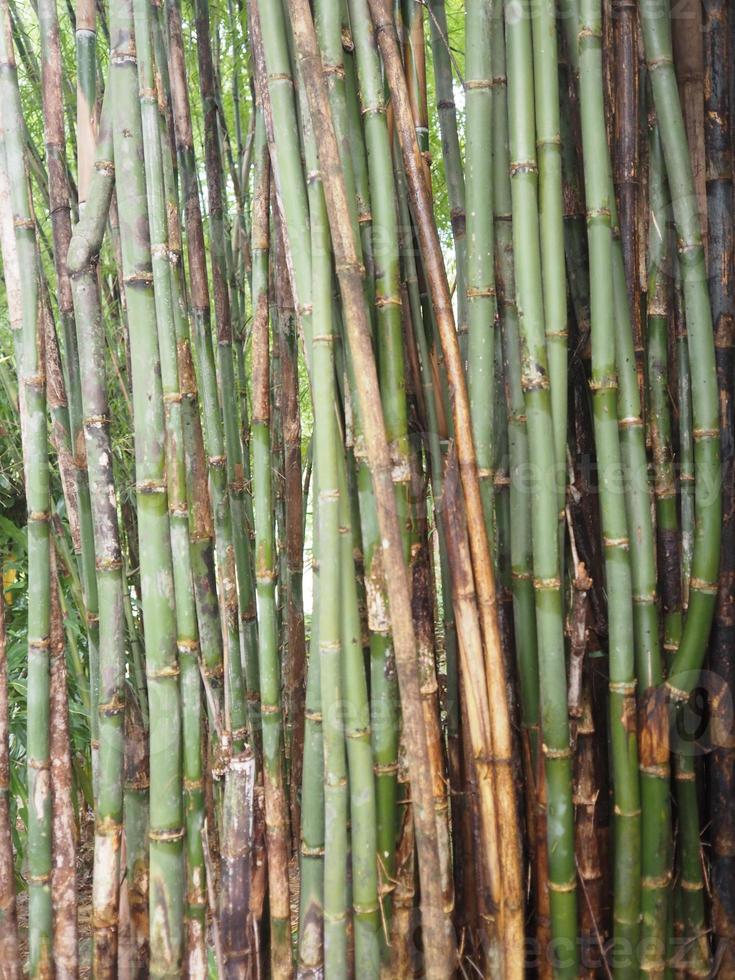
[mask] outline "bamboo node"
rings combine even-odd
[[[49,511],[30,511],[28,514],[28,522],[44,523],[48,523],[51,518]]]
[[[142,100],[146,100],[150,101],[157,102],[157,93],[155,89],[146,87],[139,87],[139,98]]]
[[[347,918],[346,913],[329,913],[323,910],[322,914],[323,918],[326,922],[334,923],[336,924],[345,922]]]
[[[553,136],[537,139],[536,144],[537,148],[540,149],[548,146],[553,147],[561,147],[561,136],[557,134]]]
[[[335,339],[334,334],[317,334],[312,337],[312,344],[323,344],[330,345],[334,343]]]
[[[570,893],[576,890],[576,875],[575,877],[566,882],[560,883],[553,882],[550,880],[547,882],[549,891],[556,893]]]
[[[169,513],[172,517],[187,518],[189,513],[189,509],[185,503],[172,503],[169,507]]]
[[[281,714],[281,709],[279,705],[263,704],[261,706],[261,713],[265,715],[269,715],[273,716]]]
[[[163,400],[165,404],[178,404],[182,402],[183,398],[181,392],[169,392],[163,394]]]
[[[477,470],[478,478],[483,479],[492,479],[494,475],[494,471],[492,469],[478,466]]]
[[[300,849],[302,856],[307,857],[321,857],[324,855],[325,851],[324,847],[317,846],[313,847],[309,846],[302,841]]]
[[[573,753],[571,746],[564,748],[555,749],[548,746],[544,743],[542,743],[542,749],[544,756],[548,759],[558,759],[562,760],[572,757]]]
[[[39,874],[28,874],[26,880],[31,885],[43,886],[49,884],[51,879],[51,872]]]
[[[605,218],[609,219],[611,216],[610,208],[604,208],[587,209],[586,214],[586,218],[588,222],[599,218]]]
[[[174,843],[184,838],[185,832],[183,828],[150,829],[148,833],[149,840],[155,843]]]
[[[109,702],[98,704],[98,714],[102,717],[114,717],[123,713],[125,708],[125,699],[116,694],[115,694]]]
[[[316,711],[306,710],[304,714],[305,719],[315,723],[319,724],[323,722],[323,716],[321,712]]]
[[[673,66],[673,59],[667,56],[660,56],[660,57],[651,59],[646,61],[647,68],[651,72],[663,67],[669,66]]]
[[[714,439],[712,438],[720,439],[720,434],[719,429],[715,428],[693,428],[693,436],[694,440]]]
[[[152,272],[144,271],[138,271],[124,278],[124,282],[125,286],[135,287],[140,286],[145,287],[153,284],[153,276]]]
[[[526,161],[516,161],[510,163],[509,172],[511,178],[515,176],[522,175],[526,173],[531,174],[538,174],[538,167],[535,160],[528,160]]]
[[[95,567],[97,571],[101,572],[116,571],[122,568],[123,564],[121,559],[119,557],[101,556],[95,560]]]
[[[27,763],[28,767],[35,771],[42,772],[50,769],[50,760],[39,760],[28,756]]]
[[[511,571],[511,578],[520,581],[533,581],[533,574],[530,572],[515,571]]]
[[[35,229],[35,221],[32,219],[26,219],[16,216],[13,220],[14,229],[27,230]]]
[[[689,771],[677,769],[675,773],[675,780],[682,782],[696,782],[696,773],[693,771]]]
[[[670,767],[666,764],[659,765],[652,765],[648,766],[640,765],[638,770],[644,775],[662,779],[670,777]]]
[[[650,605],[655,603],[656,599],[656,592],[654,591],[644,594],[632,594],[632,602],[637,605]]]
[[[220,455],[218,456],[212,456],[208,457],[208,463],[210,467],[215,468],[221,468],[225,466],[228,458],[224,455]]]
[[[166,492],[166,485],[165,481],[155,480],[151,479],[136,482],[136,491],[141,494],[161,494]]]
[[[44,389],[46,385],[46,375],[44,371],[27,376],[23,380],[24,385],[28,388]]]
[[[400,765],[396,762],[394,763],[375,763],[373,766],[373,771],[376,776],[385,775],[391,775],[397,773]]]
[[[42,651],[48,650],[50,645],[50,640],[48,636],[36,639],[29,639],[28,644],[29,650]]]
[[[547,339],[564,339],[568,337],[568,330],[564,329],[559,330],[548,330],[544,333]]]
[[[187,655],[195,655],[199,653],[200,646],[197,640],[187,640],[183,639],[177,641],[177,649],[180,654]]]
[[[399,307],[402,305],[400,297],[396,297],[384,295],[375,295],[374,305],[379,309],[388,306],[394,306]]]
[[[634,679],[629,681],[620,681],[616,682],[610,681],[608,685],[608,689],[610,693],[621,694],[626,696],[629,695],[634,694],[637,688],[637,680]]]
[[[704,888],[704,883],[701,879],[697,881],[692,881],[682,877],[679,881],[680,886],[684,891],[693,892],[702,891]]]
[[[471,287],[466,288],[466,295],[469,299],[476,298],[491,298],[496,297],[497,293],[496,289],[492,287],[479,288]]]
[[[103,427],[111,424],[111,420],[110,417],[103,415],[91,415],[83,419],[83,425],[86,427]]]
[[[629,417],[625,417],[619,420],[618,423],[619,428],[627,429],[634,428],[642,428],[643,424],[642,419],[638,416],[631,416]]]
[[[284,81],[293,87],[293,79],[289,73],[268,73],[268,79],[269,83],[272,82]]]
[[[157,669],[150,668],[146,669],[146,676],[148,680],[153,680],[173,678],[178,677],[180,673],[180,669],[178,663],[174,663]]]
[[[675,686],[667,679],[665,683],[670,695],[674,700],[681,701],[688,700],[689,696],[689,692],[686,691]]]
[[[200,670],[206,679],[221,679],[224,675],[224,664],[221,662],[213,666],[209,666],[203,663],[200,664]]]
[[[437,110],[454,110],[456,107],[455,102],[451,99],[446,100],[437,100]]]
[[[464,87],[466,92],[476,90],[481,91],[487,89],[492,89],[493,85],[493,78],[482,78],[478,79],[466,79]]]
[[[617,376],[614,374],[608,377],[604,377],[598,380],[594,379],[594,378],[589,381],[589,387],[592,392],[611,391],[615,391],[618,387]]]
[[[362,114],[365,118],[371,115],[384,115],[387,110],[386,104],[381,101],[377,101],[374,105],[363,107]]]
[[[119,837],[122,833],[123,827],[123,823],[110,817],[106,817],[95,821],[95,835],[103,837]]]
[[[712,582],[696,577],[690,577],[690,590],[696,590],[696,591],[711,595],[716,595],[718,592],[718,582]]]
[[[559,590],[561,586],[560,578],[558,576],[544,579],[534,577],[533,581],[535,589],[541,591],[552,591]]]
[[[333,76],[339,79],[345,79],[345,69],[343,64],[329,64],[323,62],[323,74],[326,76]]]
[[[617,805],[614,805],[614,813],[618,816],[624,818],[628,818],[633,819],[641,816],[641,812],[640,808],[628,811],[624,810]]]
[[[230,733],[233,741],[236,740],[240,741],[248,736],[249,732],[248,726],[246,725],[234,730]]]
[[[361,211],[358,215],[358,224],[368,224],[372,222],[372,215],[371,211],[367,210],[368,211]]]
[[[353,902],[352,906],[353,910],[356,915],[371,915],[378,912],[381,908],[379,903],[364,906]]]
[[[112,178],[115,172],[114,163],[108,160],[100,160],[95,162],[94,166],[96,171],[105,177]]]
[[[612,538],[603,536],[603,546],[606,548],[613,548],[617,547],[625,550],[629,550],[629,538],[627,537]]]
[[[578,41],[582,41],[586,39],[602,38],[602,30],[597,28],[587,27],[582,27],[578,33]]]

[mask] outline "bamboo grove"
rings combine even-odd
[[[733,267],[734,9],[720,0],[0,0],[0,797],[0,973],[3,977],[308,978],[735,977],[735,271]]]

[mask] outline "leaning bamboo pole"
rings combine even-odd
[[[362,277],[352,230],[348,219],[349,211],[335,134],[321,72],[321,60],[309,7],[300,0],[290,0],[289,10],[317,145],[348,338],[353,361],[361,367],[355,380],[383,542],[384,572],[387,586],[396,664],[400,686],[419,855],[427,975],[439,977],[450,975],[454,959],[454,947],[437,877],[438,863],[437,832],[431,805],[432,793],[430,775],[427,765],[426,734],[423,722],[407,576],[393,495],[390,455],[378,393],[378,382],[363,299]]]
[[[460,473],[470,535],[473,570],[479,602],[487,678],[499,678],[505,675],[496,611],[495,583],[484,521],[475,450],[472,439],[471,416],[447,281],[435,226],[431,218],[430,198],[413,126],[405,78],[401,65],[394,24],[385,3],[380,0],[370,0],[370,8],[392,98],[396,127],[409,186],[412,211],[433,306],[451,394]],[[520,836],[516,819],[503,822],[500,831],[506,922],[505,944],[512,970],[522,969],[521,949],[523,926]],[[516,798],[511,766],[512,744],[508,704],[504,687],[501,696],[495,688],[487,693],[496,707],[491,716],[493,755],[500,807],[515,814]]]
[[[678,248],[687,318],[689,365],[692,382],[693,429],[695,464],[695,503],[696,521],[687,617],[679,649],[672,663],[667,685],[672,698],[679,699],[687,697],[697,678],[701,667],[716,600],[720,550],[721,504],[721,486],[717,378],[712,331],[712,316],[706,281],[705,257],[684,127],[671,54],[671,33],[668,9],[661,10],[648,0],[642,0],[640,7],[646,55],[660,131],[679,243]]]
[[[715,353],[718,375],[723,483],[723,506],[722,543],[719,578],[720,582],[710,647],[710,666],[720,685],[711,698],[713,717],[713,749],[710,759],[710,810],[712,825],[712,919],[715,948],[720,959],[722,975],[735,974],[735,884],[730,872],[732,859],[730,844],[735,838],[735,785],[734,746],[729,738],[725,718],[726,691],[732,689],[735,678],[731,653],[735,641],[733,620],[729,613],[735,576],[735,503],[732,474],[735,470],[733,364],[735,301],[733,270],[734,239],[732,223],[729,219],[733,205],[732,96],[733,48],[732,44],[733,12],[727,3],[717,2],[705,6],[705,142],[707,153],[708,249],[708,273],[715,332]]]
[[[29,967],[31,977],[46,976],[52,967],[51,838],[51,799],[49,745],[49,652],[50,600],[49,483],[45,378],[40,329],[36,228],[27,174],[24,127],[11,35],[8,4],[5,0],[0,7],[0,91],[5,158],[0,162],[7,174],[13,214],[23,310],[21,327],[14,330],[28,518],[28,570],[29,588],[28,635],[28,709],[27,754],[29,798],[33,800],[28,817],[29,902]]]

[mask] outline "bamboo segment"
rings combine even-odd
[[[616,371],[612,269],[613,269],[609,159],[604,126],[601,49],[601,5],[595,0],[584,0],[580,28],[580,95],[585,164],[585,183],[590,264],[593,393],[596,449],[601,478],[602,529],[609,600],[610,739],[612,743],[615,810],[614,837],[616,848],[613,923],[613,940],[620,953],[621,970],[628,977],[638,973],[637,953],[640,900],[640,793],[637,774],[638,756],[635,699],[636,683],[633,650],[632,592],[629,534],[624,502],[613,484],[622,462],[617,419],[618,378]]]
[[[140,549],[142,595],[146,645],[146,669],[150,715],[150,975],[161,977],[181,969],[183,954],[183,842],[181,709],[172,556],[165,469],[164,410],[148,222],[147,183],[140,155],[143,146],[131,3],[117,5],[110,25],[115,44],[111,61],[111,81],[113,108],[113,137],[124,283],[130,327],[134,414],[136,422],[136,487]]]
[[[42,355],[37,276],[37,239],[27,176],[23,118],[11,37],[8,3],[0,4],[0,92],[5,160],[0,162],[7,174],[15,233],[23,320],[13,331],[18,380],[27,511],[29,605],[27,635],[28,652],[27,773],[29,798],[34,802],[28,813],[29,965],[31,977],[46,976],[52,969],[52,910],[50,882],[52,857],[49,737],[49,713],[50,551],[49,532],[50,508],[46,412],[45,367]]]

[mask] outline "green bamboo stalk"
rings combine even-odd
[[[67,256],[77,329],[84,434],[86,443],[100,609],[99,722],[100,758],[97,800],[93,902],[95,918],[93,957],[101,976],[114,969],[117,951],[117,920],[120,841],[123,813],[122,765],[125,651],[123,565],[114,488],[113,455],[110,433],[110,411],[105,373],[105,339],[100,306],[96,267],[110,204],[114,174],[111,114],[106,103],[102,119],[94,172],[89,186],[86,211],[72,238]]]
[[[29,910],[29,968],[31,977],[45,976],[52,970],[51,835],[51,810],[49,740],[49,646],[50,602],[49,481],[45,381],[45,370],[40,351],[36,231],[30,197],[24,146],[24,126],[11,35],[7,0],[3,0],[0,10],[0,98],[2,105],[4,160],[0,159],[9,183],[19,267],[21,274],[22,326],[13,331],[20,402],[28,524],[28,610],[27,727],[28,792],[33,804],[28,811]]]
[[[9,706],[7,656],[7,638],[5,620],[5,596],[0,594],[0,882],[0,954],[8,974],[8,980],[20,980],[21,972],[18,937],[10,809]],[[4,168],[0,168],[2,172],[1,181],[4,176]],[[0,564],[0,577],[4,570]],[[2,258],[5,262],[5,251]]]
[[[557,30],[554,0],[541,0],[532,4],[531,15],[536,128],[537,134],[539,220],[543,293],[555,452],[555,481],[559,498],[559,519],[562,538],[560,557],[563,565],[563,545],[566,472],[567,405],[568,399],[567,374],[567,314],[562,179]]]
[[[285,792],[282,735],[281,683],[276,614],[275,538],[271,465],[269,360],[269,229],[270,169],[263,129],[256,121],[255,179],[253,197],[252,241],[253,355],[253,404],[252,423],[255,505],[256,582],[259,618],[258,649],[266,816],[270,918],[271,968],[274,977],[290,977],[293,973],[289,926],[290,919],[288,869],[289,834],[287,801]]]
[[[448,34],[445,0],[429,0],[428,5],[437,112],[441,137],[444,168],[455,254],[458,334],[466,334],[467,312],[467,303],[465,273],[466,263],[466,225],[465,186],[458,132],[456,106],[454,101],[451,44]]]
[[[186,818],[186,871],[187,875],[186,930],[187,969],[191,975],[200,976],[205,970],[206,905],[204,899],[206,878],[201,837],[204,820],[201,745],[201,708],[199,662],[199,638],[190,548],[183,396],[179,374],[175,304],[159,111],[160,94],[156,88],[152,37],[154,9],[148,0],[134,0],[135,29],[152,269],[166,432],[166,474],[172,554],[176,556],[173,572],[178,650],[181,680],[184,807]]]
[[[116,40],[111,59],[111,85],[113,104],[113,136],[124,284],[129,318],[136,445],[136,489],[150,722],[150,928],[151,976],[160,977],[181,971],[184,945],[183,918],[184,899],[181,712],[172,555],[166,482],[164,409],[151,258],[146,178],[141,157],[143,143],[133,25],[133,8],[129,0],[111,11],[111,36]]]
[[[45,127],[45,140],[57,289],[56,293],[63,338],[63,359],[65,386],[68,400],[68,416],[79,520],[79,541],[74,545],[82,550],[79,559],[83,582],[90,674],[96,675],[98,670],[99,642],[98,599],[95,566],[93,527],[82,422],[82,412],[79,364],[71,287],[67,267],[66,258],[72,234],[68,170],[66,156],[62,89],[63,71],[56,6],[46,0],[38,4],[42,61],[42,91]]]
[[[571,754],[567,713],[558,522],[559,493],[554,479],[556,459],[548,361],[546,345],[537,188],[536,137],[534,119],[531,31],[527,3],[507,0],[505,5],[512,204],[516,291],[522,355],[521,372],[526,411],[530,463],[535,467],[532,518],[533,565],[538,641],[541,718],[547,797],[547,843],[552,937],[554,945],[554,969],[559,976],[577,976],[576,921],[576,882],[571,775]]]
[[[497,281],[507,406],[510,477],[510,540],[516,654],[519,673],[522,722],[528,733],[534,763],[537,758],[539,747],[538,666],[532,566],[531,499],[524,477],[528,463],[527,422],[521,376],[521,355],[516,299],[512,223],[512,208],[509,166],[507,82],[505,74],[505,50],[502,9],[498,6],[491,36],[494,84],[493,93],[493,197],[497,262]]]
[[[231,295],[227,283],[228,266],[227,237],[225,230],[225,204],[222,187],[222,164],[218,137],[218,118],[215,79],[211,50],[208,0],[198,0],[196,8],[197,45],[200,93],[205,113],[204,130],[205,163],[212,258],[211,270],[217,341],[217,359],[218,381],[224,392],[235,392]],[[226,468],[232,524],[237,590],[241,623],[240,638],[251,729],[257,731],[256,697],[258,678],[254,599],[250,547],[245,518],[245,485],[236,398],[223,397],[221,401],[226,457]],[[233,739],[239,745],[244,732],[233,732]]]
[[[686,307],[689,359],[692,389],[696,521],[686,623],[678,651],[672,663],[667,685],[671,696],[677,699],[685,698],[695,684],[702,664],[716,599],[719,564],[721,514],[719,407],[710,303],[707,286],[705,258],[698,209],[671,52],[671,31],[668,4],[661,6],[642,0],[640,8],[646,54],[668,176],[678,240],[678,255]]]
[[[357,246],[349,217],[350,211],[337,140],[321,69],[321,60],[309,6],[301,0],[289,0],[289,10],[317,146],[348,338],[353,362],[358,366],[357,391],[383,546],[384,572],[389,600],[396,664],[400,686],[419,853],[427,975],[445,976],[451,971],[454,953],[436,874],[439,866],[436,827],[430,807],[432,792],[426,758],[426,734],[422,716],[407,576],[393,492],[390,453],[378,393],[377,373],[371,346]]]
[[[628,529],[624,499],[615,485],[622,464],[617,417],[618,381],[616,371],[612,270],[611,177],[605,130],[601,50],[601,6],[599,0],[583,0],[579,28],[580,93],[590,269],[593,391],[595,437],[601,494],[602,528],[609,610],[609,671],[610,717],[615,807],[614,838],[616,845],[613,893],[613,934],[622,976],[635,976],[638,972],[637,953],[640,901],[640,796],[637,772],[638,761],[633,642],[632,593]]]
[[[497,309],[494,267],[494,238],[492,184],[487,178],[487,165],[492,153],[492,103],[493,67],[491,61],[491,39],[492,7],[481,0],[467,0],[465,18],[465,69],[466,133],[465,156],[466,182],[467,262],[466,279],[468,326],[468,355],[467,378],[475,449],[488,539],[493,540],[493,450],[495,391],[495,332]]]
[[[167,0],[168,62],[177,152],[181,176],[182,198],[186,226],[191,318],[194,351],[214,516],[215,558],[226,629],[226,642],[223,653],[225,686],[224,736],[226,749],[231,741],[236,752],[240,747],[247,727],[246,699],[243,685],[232,516],[227,483],[225,445],[223,435],[210,322],[210,307],[205,248],[184,56],[180,5],[174,0]],[[211,581],[211,571],[205,558],[208,548],[206,529],[200,524],[200,543],[194,551],[194,572],[199,614],[213,604],[215,593]],[[205,659],[205,671],[212,680],[221,673],[218,652],[219,642],[210,611],[205,620],[211,624],[206,640],[202,635],[202,649],[212,651],[211,657]],[[200,615],[199,627],[203,630],[204,617]]]
[[[321,695],[321,657],[319,651],[320,566],[319,561],[320,538],[318,510],[312,522],[312,610],[306,693],[303,768],[301,794],[300,891],[298,948],[298,971],[305,976],[317,975],[324,967],[323,942],[324,860],[325,850],[324,765],[323,722]],[[319,500],[318,484],[313,479],[313,499]]]
[[[368,980],[377,980],[380,974],[380,952],[381,922],[378,887],[376,800],[371,739],[370,710],[362,645],[362,626],[360,618],[354,556],[360,539],[353,529],[344,457],[341,452],[338,458],[340,583],[339,596],[341,627],[341,689],[343,706],[339,720],[340,734],[346,745],[348,772],[351,880],[355,963],[360,975]],[[327,823],[327,843],[331,830]]]
[[[95,147],[97,132],[96,120],[97,46],[96,23],[96,7],[95,0],[77,0],[75,11],[75,47],[77,74],[77,116],[76,120],[78,159],[78,189],[80,212],[81,216],[88,195],[89,185],[93,175],[96,156]]]

